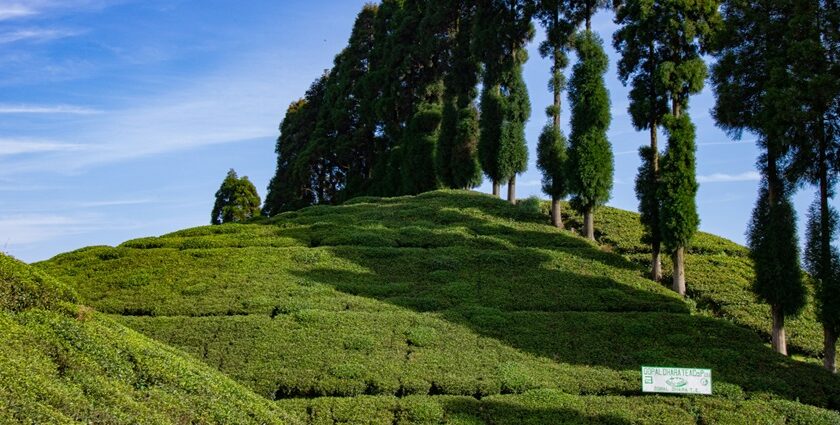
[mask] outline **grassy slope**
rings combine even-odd
[[[762,306],[743,294],[745,286],[709,266],[704,283],[688,278],[701,307],[712,306],[735,322],[689,314],[690,306],[659,285],[645,279],[637,259],[644,249],[631,243],[638,233],[632,214],[604,209],[600,237],[626,256],[606,252],[570,234],[544,225],[545,217],[479,194],[441,191],[408,198],[356,200],[342,207],[316,207],[283,215],[265,224],[204,227],[128,242],[119,247],[94,247],[62,255],[39,266],[72,284],[86,303],[143,333],[187,351],[312,423],[333,423],[349,417],[371,417],[375,423],[422,422],[423,418],[519,424],[521,415],[579,421],[594,419],[619,423],[684,421],[765,422],[781,419],[840,423],[839,417],[788,400],[837,409],[840,404],[840,381],[816,366],[778,356],[764,344],[760,332]],[[640,364],[710,367],[715,371],[716,398],[651,397],[639,395]],[[741,247],[704,234],[697,239],[703,255],[692,255],[689,261],[718,261],[718,257],[747,261]],[[806,318],[792,328],[817,326]],[[803,353],[812,341],[800,336]],[[729,314],[722,306],[733,306],[740,314]]]
[[[285,423],[285,414],[273,404],[258,396],[211,368],[187,357],[178,351],[151,340],[91,310],[72,304],[76,297],[58,282],[15,260],[0,254],[0,384],[0,423],[147,423],[152,424],[187,423]]]

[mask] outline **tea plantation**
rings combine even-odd
[[[745,249],[730,242],[704,233],[697,237],[688,257],[689,301],[682,300],[665,287],[645,278],[646,252],[636,214],[605,208],[599,209],[596,223],[600,245],[590,244],[571,232],[550,228],[545,207],[527,201],[515,207],[492,197],[464,191],[439,191],[404,198],[359,198],[337,207],[314,207],[255,223],[201,227],[127,242],[118,247],[91,247],[58,256],[35,267],[71,287],[80,303],[96,309],[90,320],[80,320],[72,308],[62,313],[40,307],[3,311],[1,328],[44,357],[44,379],[69,380],[66,403],[78,406],[97,397],[147,410],[161,423],[281,422],[323,424],[344,423],[461,423],[465,424],[576,423],[763,423],[840,424],[840,379],[820,368],[821,330],[811,309],[788,323],[793,359],[776,354],[768,345],[769,307],[757,302],[749,289],[751,266]],[[651,396],[640,393],[642,364],[713,368],[714,397]],[[29,393],[40,385],[22,383],[20,389],[0,390],[0,415],[11,401],[39,407],[60,396]],[[97,373],[111,378],[126,391],[122,397],[87,379]],[[123,423],[136,411],[116,409],[104,422]],[[235,380],[234,384],[189,357],[194,358]],[[568,215],[566,222],[576,227],[579,218]],[[181,407],[194,403],[200,407],[184,412]],[[18,358],[4,352],[0,361]],[[91,416],[67,416],[78,421]]]
[[[289,422],[288,416],[275,405],[260,397],[211,368],[177,350],[143,336],[86,307],[73,304],[77,299],[73,292],[48,276],[4,255],[0,255],[0,387],[0,423],[137,423],[152,424],[185,423],[277,424]]]

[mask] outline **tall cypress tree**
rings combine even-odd
[[[572,206],[584,215],[584,236],[594,241],[594,207],[604,204],[609,198],[613,183],[613,156],[607,133],[611,119],[609,94],[605,86],[603,75],[607,71],[608,61],[600,38],[588,29],[576,35],[575,46],[579,61],[574,65],[569,86],[569,97],[571,105],[571,128],[568,166],[570,191],[573,195]]]
[[[516,204],[516,176],[526,170],[528,157],[527,144],[525,137],[525,126],[531,114],[530,101],[523,77],[521,65],[517,65],[505,77],[504,91],[506,95],[504,99],[504,109],[500,144],[498,154],[501,175],[508,180],[508,202]]]
[[[791,127],[795,129],[791,142],[793,159],[788,176],[795,181],[803,181],[816,185],[818,189],[818,214],[812,214],[809,233],[820,238],[813,240],[809,239],[809,250],[813,253],[819,253],[819,258],[812,258],[810,270],[822,291],[820,299],[821,311],[837,313],[840,309],[837,298],[832,289],[837,282],[835,250],[832,246],[834,234],[834,211],[829,205],[840,170],[840,6],[837,1],[825,0],[800,0],[793,2],[792,18],[788,21],[787,37],[793,39],[791,48],[787,50],[794,88],[789,93],[786,100],[790,108]],[[838,336],[837,319],[821,313],[824,330],[825,368],[836,373],[835,355]],[[819,230],[813,229],[818,222]],[[818,248],[810,245],[819,244]]]
[[[525,144],[524,127],[530,113],[530,105],[522,74],[522,65],[527,59],[527,53],[523,46],[533,37],[534,31],[531,21],[531,6],[527,0],[477,0],[473,50],[476,56],[484,65],[480,120],[479,121],[480,133],[478,146],[480,163],[485,173],[493,182],[493,194],[499,196],[501,182],[506,179],[509,185],[508,200],[515,204],[515,175],[522,172],[527,164],[527,148]]]
[[[806,269],[815,279],[817,287],[816,293],[818,317],[824,327],[824,367],[833,373],[837,373],[836,358],[837,335],[840,335],[840,254],[833,242],[837,240],[838,224],[840,217],[834,208],[829,207],[827,233],[823,224],[823,208],[821,200],[817,199],[809,209],[805,251],[803,256]],[[828,252],[825,252],[824,240],[830,240]]]
[[[265,216],[272,216],[285,211],[298,209],[318,203],[312,177],[314,158],[306,157],[306,149],[314,132],[328,77],[325,75],[314,82],[306,93],[305,97],[291,104],[280,126],[280,135],[276,143],[277,163],[275,174],[270,181],[262,212]]]
[[[789,192],[779,175],[778,166],[778,156],[773,145],[767,145],[768,153],[762,156],[764,177],[762,187],[747,235],[751,257],[755,264],[756,277],[752,289],[759,297],[770,305],[773,319],[772,340],[773,349],[782,354],[787,355],[784,321],[786,317],[798,314],[806,303],[806,292],[802,280],[802,274],[799,262],[799,247],[796,234],[795,213],[788,197]]]
[[[660,8],[656,0],[628,0],[619,3],[616,9],[615,22],[622,27],[614,34],[613,43],[622,56],[618,63],[618,75],[624,85],[631,84],[629,96],[630,101],[628,109],[633,125],[638,131],[649,130],[650,136],[650,148],[640,150],[642,164],[636,179],[636,195],[639,200],[640,218],[645,231],[644,242],[651,244],[651,279],[658,281],[662,279],[661,262],[661,249],[662,239],[660,228],[661,203],[657,195],[660,165],[660,156],[657,131],[668,111],[668,104],[665,92],[657,78],[660,63],[664,62],[665,42],[657,29],[662,26],[662,20],[668,18],[659,12]]]
[[[695,200],[698,187],[695,178],[695,128],[687,114],[683,112],[676,115],[668,114],[663,119],[663,125],[668,135],[668,147],[662,159],[662,167],[656,193],[657,199],[661,200],[660,230],[663,241],[672,254],[672,260],[674,264],[673,279],[673,290],[681,295],[686,295],[685,274],[685,250],[699,225],[699,217],[697,213]]]
[[[477,155],[478,133],[478,113],[474,103],[477,96],[477,86],[480,69],[479,64],[472,53],[472,24],[475,12],[473,2],[466,0],[448,2],[442,9],[450,8],[454,16],[451,17],[451,31],[454,35],[449,40],[447,56],[447,74],[445,78],[445,88],[441,126],[436,153],[436,166],[438,177],[443,185],[450,188],[468,189],[479,185],[481,181],[481,170]]]
[[[766,212],[782,211],[776,215],[785,216],[788,186],[781,178],[793,170],[779,167],[790,163],[793,135],[800,132],[796,123],[798,96],[796,92],[790,61],[796,32],[790,32],[790,23],[795,21],[795,0],[746,0],[725,3],[722,12],[725,25],[715,38],[716,62],[711,75],[716,94],[716,102],[713,113],[718,125],[734,136],[739,138],[745,129],[760,136],[760,145],[766,152],[763,157],[765,182],[758,205]],[[773,324],[773,346],[779,353],[787,353],[784,326],[785,315],[795,309],[795,304],[780,297],[760,295],[771,304]],[[751,236],[760,240],[788,240],[786,233],[793,224],[780,224],[759,226],[751,230]],[[755,289],[771,290],[766,285],[773,284],[778,285],[778,292],[782,294],[800,285],[798,276],[790,276],[790,282],[768,279]],[[756,276],[783,276],[774,271],[772,261],[755,262]],[[779,234],[758,235],[757,231],[774,232]],[[777,249],[789,256],[783,247]]]
[[[568,52],[575,25],[569,20],[570,6],[565,0],[542,0],[537,3],[536,15],[546,30],[546,39],[540,46],[540,54],[544,57],[550,57],[552,61],[551,77],[549,81],[549,89],[553,95],[553,104],[545,111],[551,121],[542,129],[537,148],[537,166],[542,172],[542,190],[551,197],[551,210],[552,224],[556,227],[563,228],[560,200],[568,194],[567,169],[567,141],[561,130],[561,107],[562,93],[567,83],[563,71],[568,65]]]
[[[698,93],[702,90],[707,72],[706,66],[701,56],[708,41],[719,25],[718,0],[697,0],[665,2],[659,3],[660,9],[656,11],[663,17],[656,30],[662,38],[663,50],[662,59],[656,72],[657,78],[654,87],[662,87],[671,103],[670,114],[663,118],[663,125],[669,134],[667,151],[663,157],[657,194],[662,206],[660,217],[660,230],[665,248],[672,254],[673,272],[673,289],[681,295],[686,294],[685,257],[687,246],[699,223],[697,218],[695,201],[697,186],[695,178],[694,159],[695,151],[693,126],[685,113],[690,95]]]

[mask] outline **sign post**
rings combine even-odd
[[[712,395],[712,369],[685,368],[662,367],[642,366],[642,391],[646,393],[700,394],[705,395]]]

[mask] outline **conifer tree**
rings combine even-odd
[[[817,210],[812,212],[809,223],[809,233],[819,240],[809,238],[809,251],[820,255],[810,259],[812,274],[822,292],[820,298],[821,314],[824,330],[825,368],[836,373],[836,347],[839,334],[837,324],[840,308],[836,294],[836,251],[832,245],[835,234],[835,213],[829,204],[840,170],[840,3],[829,0],[802,0],[793,2],[791,18],[787,23],[787,36],[792,45],[787,51],[786,59],[790,65],[792,88],[784,100],[790,122],[784,129],[793,128],[791,140],[793,158],[788,175],[791,180],[814,184],[818,187]],[[824,312],[835,313],[834,317]]]
[[[673,270],[673,290],[681,295],[686,295],[685,274],[685,250],[699,225],[699,217],[697,213],[695,200],[698,187],[695,177],[696,172],[695,159],[695,128],[687,113],[682,112],[677,115],[669,114],[663,117],[663,125],[668,136],[668,148],[662,158],[662,167],[656,193],[657,199],[661,201],[660,230],[663,241],[672,254]],[[650,196],[649,191],[644,194]]]
[[[778,173],[778,157],[773,146],[769,145],[767,154],[762,156],[764,177],[760,194],[747,234],[751,257],[755,264],[755,278],[752,290],[764,301],[770,304],[773,319],[772,338],[773,348],[779,353],[787,355],[785,331],[785,318],[800,313],[806,302],[806,292],[802,280],[802,274],[799,261],[799,247],[797,238],[795,213],[788,197],[788,191]]]
[[[696,182],[694,161],[695,150],[693,126],[685,113],[690,95],[698,93],[702,90],[707,73],[706,65],[701,56],[708,41],[719,26],[719,0],[703,0],[658,2],[659,8],[656,12],[662,17],[656,29],[657,34],[661,37],[663,50],[662,59],[656,71],[657,79],[653,87],[662,87],[670,102],[671,108],[669,115],[663,117],[663,126],[669,135],[667,150],[662,159],[660,174],[660,184],[656,192],[662,207],[659,219],[661,234],[665,247],[672,256],[673,270],[673,289],[681,295],[686,295],[685,255],[688,243],[700,224],[697,217],[695,199],[698,186]]]
[[[526,0],[479,0],[477,3],[473,50],[484,66],[482,78],[483,90],[481,98],[480,133],[478,146],[480,163],[486,175],[493,181],[493,194],[499,196],[501,181],[508,181],[508,201],[515,203],[515,175],[524,171],[527,164],[527,150],[524,133],[525,123],[530,115],[530,105],[522,73],[522,66],[527,60],[527,52],[523,46],[533,37],[534,31],[531,21],[531,5]]]
[[[661,260],[661,251],[662,239],[660,228],[661,203],[657,196],[660,166],[660,154],[658,144],[658,129],[668,111],[667,97],[657,78],[659,66],[664,60],[666,40],[661,39],[659,28],[667,17],[660,13],[656,0],[627,0],[618,3],[615,20],[622,27],[614,34],[613,41],[614,46],[622,55],[618,63],[618,75],[624,85],[631,84],[629,96],[630,101],[628,109],[635,130],[650,130],[650,148],[640,150],[642,164],[636,179],[636,194],[639,201],[640,219],[645,230],[643,242],[651,244],[651,279],[658,281],[662,279]]]
[[[570,6],[566,0],[542,0],[537,3],[536,15],[546,30],[546,39],[540,46],[541,55],[552,59],[551,78],[549,82],[549,89],[553,95],[553,104],[545,111],[551,121],[542,129],[537,148],[537,166],[542,172],[542,190],[551,197],[551,210],[552,224],[556,227],[563,228],[560,200],[568,194],[567,169],[567,141],[561,130],[561,105],[562,93],[566,85],[564,70],[568,65],[567,53],[574,30],[574,25],[569,20]]]
[[[818,318],[822,322],[824,330],[824,367],[833,373],[837,373],[836,356],[837,337],[840,333],[840,253],[833,243],[837,240],[838,224],[840,217],[835,209],[829,206],[828,211],[829,221],[827,234],[823,234],[825,228],[822,222],[823,206],[819,197],[809,208],[806,237],[806,245],[803,257],[806,269],[816,282],[817,288],[816,294]],[[826,239],[830,241],[828,252],[824,252],[824,243]],[[824,261],[827,256],[829,261]]]
[[[302,208],[318,202],[312,176],[314,167],[314,158],[306,157],[306,151],[315,128],[326,85],[327,78],[326,74],[314,82],[307,92],[304,98],[292,103],[289,107],[281,124],[275,151],[278,155],[276,171],[268,186],[268,190],[262,211],[265,216],[272,216],[282,212]]]
[[[795,21],[795,1],[782,0],[771,2],[760,0],[746,0],[725,3],[722,10],[725,26],[715,37],[716,63],[711,74],[716,96],[716,102],[713,113],[718,125],[738,139],[745,129],[760,136],[760,145],[766,152],[762,158],[765,180],[758,204],[765,217],[777,218],[774,225],[752,226],[750,236],[758,241],[769,240],[788,241],[787,232],[795,228],[793,223],[783,223],[779,217],[785,218],[790,181],[787,185],[782,177],[791,173],[791,168],[779,166],[790,164],[793,135],[800,132],[796,123],[797,97],[790,61],[795,43],[789,25]],[[783,275],[776,271],[769,253],[759,253],[766,261],[755,263],[757,282],[755,290],[773,291],[768,285],[778,285],[775,290],[778,295],[758,293],[771,304],[773,327],[773,348],[783,354],[787,353],[784,327],[785,316],[796,310],[798,299],[783,299],[787,292],[799,293],[800,276],[789,275],[790,281],[779,280]],[[785,250],[786,244],[776,248],[785,256],[796,257]],[[759,285],[757,280],[763,276],[776,279],[765,278]],[[757,234],[763,231],[778,234]]]
[[[227,174],[215,196],[215,203],[211,215],[211,223],[215,225],[232,222],[241,222],[260,215],[260,199],[256,189],[246,176],[239,178],[232,168]]]
[[[527,144],[525,137],[525,126],[531,114],[530,101],[523,77],[521,65],[517,65],[505,77],[505,87],[504,110],[500,144],[498,153],[501,174],[508,180],[508,201],[516,205],[516,176],[526,170],[528,157]]]
[[[445,89],[440,132],[436,153],[436,167],[438,177],[443,185],[450,188],[468,189],[481,184],[481,170],[477,155],[478,133],[478,113],[474,103],[477,96],[477,89],[480,67],[472,52],[472,24],[475,12],[474,2],[467,0],[447,2],[453,14],[451,18],[451,30],[454,34],[448,46],[447,67],[445,81]]]
[[[570,191],[573,195],[572,206],[584,215],[583,235],[594,241],[594,207],[604,204],[609,198],[613,182],[613,157],[611,147],[607,138],[607,132],[611,120],[609,95],[605,85],[603,75],[607,71],[608,61],[600,38],[590,30],[579,32],[575,39],[575,47],[578,57],[578,61],[573,68],[569,86],[569,97],[571,105],[571,124],[570,145],[568,163]]]

